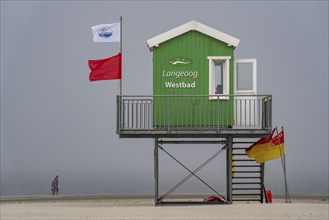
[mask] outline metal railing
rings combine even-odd
[[[239,129],[271,129],[272,123],[272,99],[271,95],[222,95],[218,96],[200,95],[174,95],[170,96],[164,95],[156,96],[117,96],[117,133],[126,130],[154,130],[191,129],[211,129],[215,128],[220,129],[226,128]]]

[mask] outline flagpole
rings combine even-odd
[[[279,135],[278,129],[276,126],[276,131],[278,139],[279,148],[280,156],[281,161],[284,175],[285,191],[285,195],[286,203],[288,203],[287,198],[287,188],[286,179],[285,168],[284,170],[285,165],[284,163],[283,156],[281,148],[280,138]]]
[[[284,154],[282,152],[281,147],[280,138],[277,126],[276,129],[276,131],[278,139],[279,148],[281,161],[284,175],[285,191],[286,203],[288,203],[288,189],[286,175],[285,163],[284,158]]]
[[[289,193],[287,181],[286,172],[286,158],[284,153],[283,156],[284,162],[284,166],[285,180],[286,188],[288,200],[289,203],[291,203],[290,198],[290,194]],[[283,125],[281,128],[282,131],[284,131]]]
[[[122,16],[120,16],[120,45],[121,61],[121,78],[119,84],[120,82],[120,98],[122,95],[122,77],[123,79],[122,74],[123,76],[122,71]]]

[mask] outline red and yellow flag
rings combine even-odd
[[[264,162],[278,158],[285,153],[284,144],[284,133],[282,130],[279,134],[272,138],[272,137],[274,133],[275,129],[274,129],[271,134],[266,137],[261,139],[247,149],[246,148],[246,153],[249,158],[251,158],[255,159],[257,163],[264,163]]]

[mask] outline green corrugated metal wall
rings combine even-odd
[[[190,31],[179,36],[160,44],[159,47],[153,47],[153,95],[209,95],[209,65],[208,56],[230,56],[230,94],[233,94],[233,74],[234,47],[229,46],[225,43],[196,31]],[[233,100],[223,100],[219,103],[213,100],[209,100],[208,97],[178,97],[169,99],[167,98],[158,97],[154,99],[154,126],[166,126],[169,124],[173,126],[188,126],[193,125],[208,126],[212,126],[221,121],[221,125],[231,125],[233,118]],[[183,77],[179,78],[162,76],[169,71],[171,72],[184,71],[198,73],[197,78],[189,77]],[[166,87],[166,83],[183,83],[186,87],[190,83],[194,88],[170,88]],[[169,62],[178,59],[186,59],[190,63],[186,65],[173,65]],[[219,116],[218,109],[220,109],[221,114]],[[223,117],[225,114],[225,119],[219,117]]]

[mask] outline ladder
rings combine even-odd
[[[235,147],[233,143],[232,150],[232,202],[237,201],[242,201],[251,202],[253,201],[263,203],[264,193],[263,194],[264,172],[264,164],[257,164],[255,160],[248,158],[245,152],[246,147]]]

